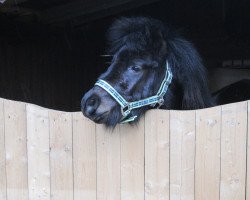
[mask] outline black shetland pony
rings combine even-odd
[[[122,18],[114,22],[108,33],[108,39],[110,43],[110,49],[109,54],[113,55],[113,59],[109,68],[99,78],[109,83],[125,99],[129,102],[143,99],[152,96],[156,94],[166,73],[166,60],[173,74],[173,79],[167,92],[164,97],[164,104],[160,107],[164,109],[189,110],[210,107],[216,104],[213,99],[209,91],[206,72],[199,54],[191,43],[184,39],[157,20],[143,17],[135,17],[133,18]],[[109,127],[114,127],[122,118],[121,110],[120,106],[111,95],[99,86],[94,86],[91,90],[86,93],[81,101],[82,111],[84,115],[97,123],[102,123]],[[141,116],[144,112],[152,107],[146,106],[131,111],[131,115]]]

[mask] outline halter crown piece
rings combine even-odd
[[[120,123],[126,123],[134,121],[137,117],[136,115],[128,117],[129,113],[130,115],[131,110],[150,105],[150,106],[154,107],[158,104],[157,108],[160,108],[161,106],[164,102],[164,98],[163,98],[166,93],[168,89],[168,87],[171,83],[173,75],[172,74],[171,70],[168,65],[168,61],[166,61],[166,74],[156,95],[140,100],[132,102],[127,102],[110,84],[103,80],[100,79],[94,84],[102,88],[106,91],[120,104],[121,108],[122,120],[121,118]]]

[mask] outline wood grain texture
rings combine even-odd
[[[194,200],[194,188],[195,186],[194,181],[195,173],[194,175],[195,159],[195,111],[170,111],[170,172],[170,200],[177,200],[181,199],[190,200]]]
[[[3,99],[0,99],[0,199],[5,200],[7,199],[7,195],[6,176],[6,168],[5,151],[5,137],[4,126],[5,128],[4,121],[4,108]]]
[[[241,102],[236,104],[230,104],[222,106],[222,118],[221,141],[221,173],[220,196],[220,200],[245,200],[245,190],[246,168],[246,163],[247,125],[247,102]]]
[[[120,156],[120,133],[119,126],[112,132],[107,130],[103,125],[96,125],[96,131],[97,153],[97,200],[119,200],[120,198],[121,190],[120,192],[121,184],[120,186],[121,181]]]
[[[73,152],[74,186],[74,199],[77,200],[87,199],[90,200],[96,200],[96,172],[97,174],[96,167],[96,141],[95,124],[88,119],[83,117],[82,113],[73,113]]]
[[[17,199],[24,200],[28,200],[28,182],[27,177],[28,179],[27,170],[28,172],[27,165],[27,147],[26,143],[27,139],[26,114],[26,105],[23,103],[7,100],[5,100],[4,103],[5,139],[6,161],[7,188],[7,195],[8,199],[13,200]]]
[[[120,126],[121,138],[121,200],[144,200],[144,117],[142,117],[137,125],[133,126],[126,124]]]
[[[49,111],[50,131],[50,160],[51,182],[51,200],[73,200],[73,176],[72,143],[72,114],[68,113],[56,111]]]
[[[28,143],[27,141],[28,157],[28,176],[29,198],[31,200],[50,200],[50,164],[49,151],[50,153],[49,144],[50,144],[49,139],[50,138],[49,133],[49,119],[48,110],[37,106],[31,105],[26,105],[27,117],[27,135]]]
[[[195,199],[204,200],[220,200],[220,139],[221,117],[221,107],[213,107],[213,108],[198,110],[196,112],[196,148],[195,171]]]
[[[246,200],[249,200],[250,198],[250,99],[248,102],[248,116],[247,137],[248,138],[247,141],[247,170],[246,185]]]
[[[145,200],[159,200],[157,199],[165,200],[169,200],[169,159],[170,161],[169,154],[169,111],[158,110],[156,111],[150,111],[146,113],[145,120]]]
[[[56,111],[29,104],[0,99],[0,200],[86,200],[202,200],[250,200],[250,159],[249,155],[250,143],[249,131],[250,123],[250,101],[232,104],[194,111],[175,111],[153,110],[147,112],[136,125],[119,125],[113,130],[108,129],[104,126],[95,124],[80,113],[72,113]]]

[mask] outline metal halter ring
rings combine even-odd
[[[131,109],[130,110],[129,105],[128,103],[125,107],[121,107],[121,113],[123,117],[124,115],[124,117],[128,115],[130,113]]]
[[[159,99],[157,109],[161,107],[163,105],[164,101],[163,97]]]

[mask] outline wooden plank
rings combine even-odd
[[[144,200],[144,117],[142,117],[139,123],[133,126],[126,124],[120,126],[121,138],[121,200]]]
[[[247,130],[247,102],[238,102],[240,103],[230,104],[222,106],[222,119],[221,142],[221,173],[220,196],[220,200],[245,200],[245,189],[246,167],[246,152]]]
[[[194,188],[195,186],[194,181],[195,173],[194,175],[195,159],[195,111],[170,111],[170,200],[177,200],[181,199],[190,200],[194,200]]]
[[[200,200],[219,200],[220,193],[219,189],[220,183],[220,139],[221,107],[213,107],[213,108],[198,110],[196,112],[196,151],[195,174],[195,199]]]
[[[28,157],[28,172],[29,194],[29,199],[36,200],[50,200],[50,175],[49,144],[49,121],[48,110],[32,105],[26,105],[27,117],[27,135],[28,143],[27,141]]]
[[[146,112],[145,121],[145,200],[159,200],[157,199],[165,200],[169,200],[169,111],[156,110]]]
[[[89,200],[96,200],[96,143],[95,124],[88,119],[83,117],[82,113],[73,113],[73,155],[74,177],[74,200],[80,200],[84,199]]]
[[[4,112],[3,99],[0,99],[0,199],[5,200],[7,199],[6,190],[7,189],[6,184],[6,172],[5,163],[6,165],[5,156],[5,141],[4,124]]]
[[[248,123],[247,138],[248,138],[247,143],[247,178],[246,182],[247,180],[246,185],[246,200],[249,200],[250,198],[250,99],[248,102]]]
[[[4,103],[5,138],[6,160],[7,189],[7,195],[8,199],[12,200],[18,199],[23,200],[27,200],[28,196],[27,163],[27,143],[26,145],[27,138],[26,129],[27,131],[26,124],[26,105],[23,103],[13,101],[5,100]]]
[[[4,4],[3,3],[3,7],[7,6],[5,7],[13,6],[17,6],[15,5],[20,4],[28,0],[9,0],[7,1],[3,0]]]
[[[50,110],[49,112],[50,130],[50,154],[51,188],[51,200],[73,200],[73,177],[72,144],[72,115],[69,113]]]
[[[120,139],[119,126],[113,132],[109,131],[102,125],[96,125],[96,131],[97,153],[97,199],[100,200],[110,200],[108,199],[119,200],[120,198]]]

